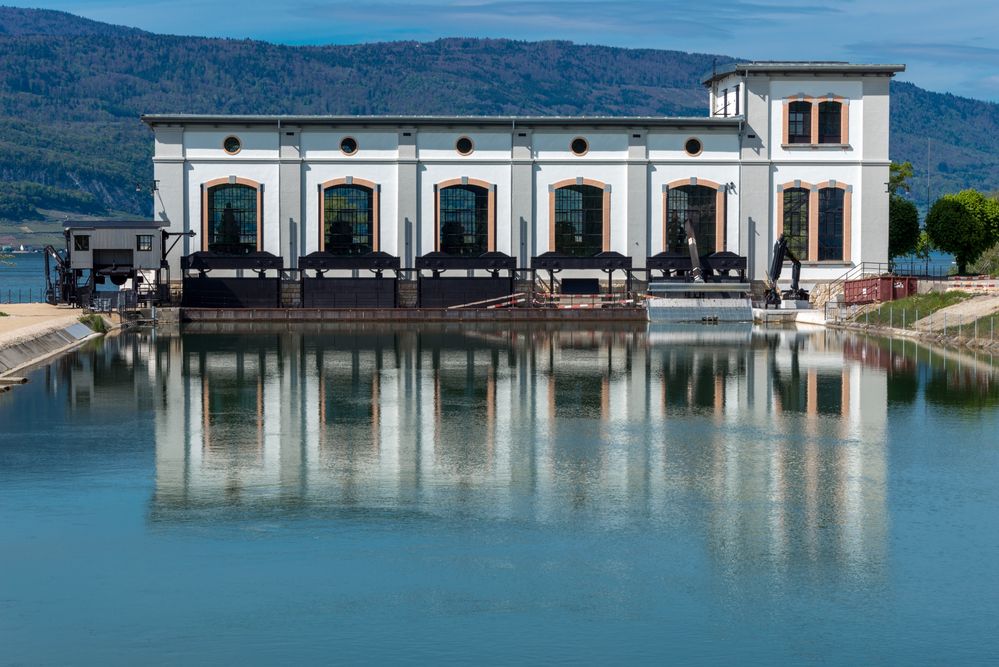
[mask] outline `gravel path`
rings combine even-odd
[[[914,322],[911,328],[926,331],[938,331],[944,329],[945,321],[948,328],[959,325],[971,323],[983,317],[999,313],[999,295],[980,295],[941,309],[929,316]]]

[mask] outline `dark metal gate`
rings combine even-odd
[[[396,308],[397,279],[384,277],[346,278],[327,277],[317,278],[302,277],[302,306],[308,308]]]

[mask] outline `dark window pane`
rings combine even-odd
[[[233,154],[238,153],[241,149],[241,142],[236,136],[230,136],[225,139],[223,144],[224,150],[228,153]]]
[[[716,235],[716,218],[717,210],[716,201],[717,191],[710,187],[698,185],[688,185],[669,189],[667,196],[666,235],[666,251],[674,253],[688,253],[685,222],[690,221],[696,236],[698,251],[701,256],[718,251]]]
[[[604,192],[602,188],[588,185],[571,185],[555,190],[555,251],[563,254],[586,257],[595,255],[603,251],[603,227],[605,223],[603,211]]]
[[[356,255],[370,253],[373,249],[373,189],[358,185],[338,185],[324,189],[323,231],[326,252],[338,255]]]
[[[790,144],[805,143],[811,143],[811,103],[807,102],[798,101],[792,102],[788,105],[788,140]]]
[[[208,188],[208,250],[215,253],[243,255],[256,251],[258,229],[257,188],[242,184],[225,184]]]
[[[357,151],[358,146],[356,140],[351,137],[346,137],[342,139],[340,145],[341,151],[348,155],[351,155]]]
[[[841,121],[842,105],[838,102],[823,102],[819,104],[819,143],[841,143]]]
[[[137,251],[152,251],[152,235],[137,235]]]
[[[89,251],[89,235],[78,235],[74,237],[74,250],[81,251]]]
[[[789,250],[800,260],[808,260],[809,191],[803,188],[792,188],[784,191],[783,196],[783,233],[787,241]]]
[[[456,145],[456,149],[460,154],[465,155],[470,154],[473,150],[474,147],[472,141],[467,137],[462,137],[457,140]]]
[[[831,187],[819,191],[818,251],[820,260],[843,260],[843,235],[845,190]]]
[[[440,189],[438,193],[439,201],[440,251],[452,255],[477,256],[487,251],[488,246],[489,197],[487,188],[471,185],[455,185]]]
[[[577,155],[581,155],[585,154],[588,150],[588,143],[584,138],[579,137],[574,139],[571,144],[571,149],[573,153]]]
[[[702,150],[702,146],[701,141],[695,138],[691,138],[686,141],[685,146],[685,150],[688,154],[692,155],[698,155]]]

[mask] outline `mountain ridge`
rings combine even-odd
[[[138,118],[143,113],[371,115],[592,115],[707,116],[707,94],[700,81],[715,65],[737,60],[725,55],[584,45],[563,41],[532,42],[500,39],[445,38],[427,42],[400,41],[347,45],[291,46],[259,41],[165,35],[92,21],[63,12],[0,7],[0,153],[0,219],[24,219],[39,208],[104,210],[149,215],[149,194],[136,192],[135,184],[151,180],[152,136]],[[918,202],[925,198],[923,184],[928,166],[935,194],[972,185],[986,190],[999,189],[999,104],[926,91],[909,83],[892,81],[891,158],[914,162]],[[930,142],[930,162],[925,161],[927,136]]]

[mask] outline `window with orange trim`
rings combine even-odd
[[[790,188],[783,191],[783,233],[787,241],[788,247],[799,260],[807,260],[809,243],[809,201],[810,193],[808,189],[802,188]]]
[[[703,255],[714,253],[718,248],[716,228],[717,214],[717,190],[703,185],[686,185],[675,187],[670,187],[667,194],[667,228],[666,239],[667,251],[673,253],[687,253],[687,237],[685,223],[690,222],[696,236],[699,253]]]
[[[844,248],[844,213],[845,191],[837,186],[819,189],[818,234],[818,260],[842,260]]]
[[[207,188],[207,251],[223,254],[245,255],[256,251],[258,238],[258,193],[257,188],[247,185],[235,183],[227,183]]]
[[[489,189],[480,186],[469,184],[458,184],[441,188],[438,192],[439,204],[440,250],[450,255],[467,256],[478,256],[488,251],[489,225]]]
[[[842,103],[837,101],[826,101],[818,104],[818,126],[819,135],[817,141],[821,144],[838,144],[842,142]]]
[[[554,191],[554,251],[563,254],[582,257],[593,256],[603,251],[604,237],[604,190],[599,187],[583,184],[562,186]]]
[[[812,106],[810,102],[804,101],[795,101],[788,104],[788,142],[791,144],[812,143],[811,132],[811,120]]]
[[[325,188],[323,192],[323,226],[325,252],[338,255],[356,255],[370,253],[373,249],[374,196],[371,188],[355,184],[342,184]]]

